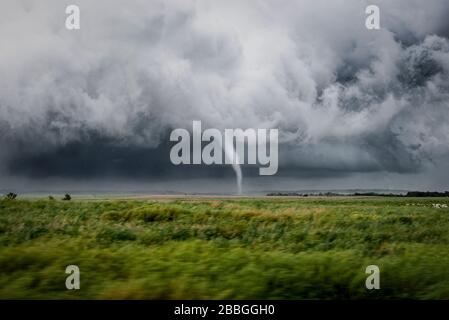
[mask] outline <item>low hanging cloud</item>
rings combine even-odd
[[[0,16],[0,155],[3,174],[7,175],[18,159],[35,158],[43,154],[56,154],[67,145],[96,145],[101,140],[112,148],[157,149],[167,144],[167,132],[174,128],[190,128],[193,120],[201,120],[205,127],[226,128],[278,128],[280,135],[280,171],[292,175],[300,171],[321,172],[416,172],[449,161],[449,22],[449,3],[445,0],[417,1],[404,0],[367,2],[358,0],[236,1],[116,1],[76,1],[81,9],[81,31],[65,30],[65,8],[71,1],[2,1]],[[366,30],[365,25],[365,6],[377,4],[381,11],[381,30]]]

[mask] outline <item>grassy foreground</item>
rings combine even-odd
[[[449,204],[449,198],[340,198],[199,199],[163,201],[94,201],[0,200],[0,298],[51,299],[55,298],[88,299],[330,299],[390,298],[449,299],[449,208],[435,208],[432,204]],[[81,271],[81,290],[70,291],[65,289],[66,265],[78,265]],[[373,264],[380,266],[381,289],[368,291],[365,287],[365,267]]]

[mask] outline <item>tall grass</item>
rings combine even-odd
[[[0,298],[33,299],[37,298],[148,299],[346,299],[387,298],[449,299],[449,209],[432,207],[434,203],[449,204],[447,199],[399,198],[341,198],[211,200],[180,200],[168,202],[142,201],[52,201],[0,200]],[[78,265],[81,271],[81,290],[71,291],[65,289],[65,267],[72,264]],[[372,264],[379,265],[381,272],[381,289],[369,291],[365,287],[365,267]]]

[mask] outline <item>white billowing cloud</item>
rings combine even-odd
[[[0,122],[4,154],[14,152],[6,146],[12,141],[29,141],[28,148],[48,148],[88,138],[91,132],[112,138],[118,143],[153,147],[161,143],[161,135],[170,128],[190,127],[193,120],[202,120],[207,126],[221,128],[271,127],[280,129],[281,144],[289,145],[291,152],[283,162],[293,166],[319,165],[358,170],[365,167],[392,170],[400,170],[448,155],[449,45],[444,33],[449,5],[445,0],[421,1],[375,1],[381,9],[381,31],[370,31],[365,28],[365,8],[369,3],[357,0],[237,1],[184,1],[140,0],[76,1],[81,9],[81,31],[69,31],[64,28],[65,8],[71,1],[6,0],[0,13]],[[389,154],[399,147],[397,156]]]

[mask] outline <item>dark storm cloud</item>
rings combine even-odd
[[[205,127],[226,128],[278,128],[280,132],[280,176],[341,176],[356,172],[414,173],[447,162],[449,125],[449,59],[448,26],[449,2],[445,0],[420,1],[416,0],[374,1],[381,9],[382,31],[368,31],[364,26],[366,1],[270,1],[78,1],[81,11],[81,31],[67,31],[64,27],[66,1],[11,1],[3,1],[0,13],[0,145],[1,175],[92,177],[101,176],[160,177],[201,175],[215,177],[232,174],[230,168],[176,168],[168,161],[170,145],[166,134],[173,128],[191,128],[192,120],[202,120]],[[246,166],[244,174],[253,174],[253,168]]]
[[[56,177],[64,177],[73,179],[102,178],[112,179],[117,178],[131,178],[135,180],[145,180],[149,178],[161,179],[166,178],[221,178],[232,175],[232,168],[223,166],[215,166],[207,167],[193,166],[186,168],[172,165],[169,158],[171,144],[162,144],[154,148],[147,148],[139,146],[121,145],[116,141],[99,137],[93,133],[87,141],[72,142],[40,152],[23,152],[17,155],[8,165],[8,171],[14,175],[20,175],[38,179]]]

